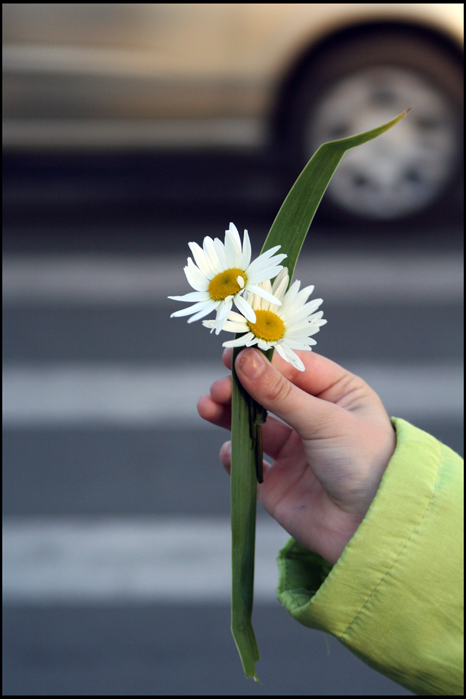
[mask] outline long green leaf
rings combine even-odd
[[[233,353],[232,380],[232,426],[231,484],[232,570],[232,587],[231,628],[241,659],[246,677],[257,679],[254,663],[260,658],[252,624],[256,508],[257,490],[256,472],[262,464],[261,448],[257,448],[257,441],[265,411],[245,392],[237,378],[234,369],[234,362],[241,348],[235,348]],[[288,266],[290,281],[302,246],[318,206],[337,167],[346,150],[362,144],[382,134],[402,119],[410,109],[380,127],[355,136],[326,143],[320,146],[297,179],[276,216],[262,249],[262,253],[276,245],[281,245],[280,252],[288,254],[283,264]],[[270,360],[274,350],[270,350],[267,354]]]
[[[400,121],[411,109],[411,106],[404,112],[385,124],[369,131],[349,137],[325,143],[321,145],[304,168],[283,203],[272,225],[261,252],[263,252],[276,245],[281,245],[280,253],[286,253],[287,257],[282,264],[288,267],[291,284],[293,273],[301,248],[318,207],[328,185],[341,159],[346,151],[371,140],[384,133]]]

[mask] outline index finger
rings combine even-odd
[[[337,384],[351,374],[345,369],[335,362],[327,358],[312,351],[295,351],[305,365],[305,371],[302,372],[294,368],[290,363],[286,361],[276,352],[274,352],[272,363],[289,381],[302,390],[309,394],[329,400],[327,396],[322,396]],[[231,369],[232,355],[233,350],[229,348],[224,351],[222,358],[223,362],[227,368]]]

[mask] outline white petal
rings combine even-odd
[[[229,229],[225,232],[229,234],[230,234],[232,241],[233,239],[237,248],[241,249],[241,241],[238,229],[237,228],[234,223],[230,222],[229,227]]]
[[[248,284],[247,288],[252,291],[259,296],[265,299],[271,303],[277,306],[281,306],[282,302],[277,298],[273,295],[261,287],[253,284]]]
[[[275,278],[279,273],[282,269],[282,266],[263,266],[259,268],[254,268],[251,272],[251,266],[245,271],[249,282],[256,284],[268,280]]]
[[[265,258],[269,258],[271,257],[280,249],[281,245],[277,245],[269,249],[263,253],[261,253],[260,257]],[[285,256],[286,258],[286,254],[282,255],[283,260]]]
[[[326,324],[327,320],[320,317],[316,317],[312,315],[304,320],[295,325],[294,321],[291,325],[292,328],[298,327],[303,327],[303,329],[306,324],[308,328],[316,327],[320,327]]]
[[[300,281],[299,280],[295,280],[290,286],[286,294],[286,303],[289,304],[293,302],[296,298],[299,292],[300,285]]]
[[[228,316],[228,320],[235,322],[244,323],[246,322],[244,318],[241,314],[234,312],[236,311],[231,310]]]
[[[285,309],[289,308],[294,301],[298,293],[299,287],[300,282],[295,281],[291,285],[282,300],[283,302],[282,312],[285,312]]]
[[[288,299],[287,296],[284,301],[283,306],[283,313],[286,313],[287,317],[289,318],[293,317],[297,314],[309,315],[303,308],[307,298],[307,296],[299,292],[291,303],[287,303]]]
[[[306,345],[315,345],[316,341],[310,336],[319,332],[319,328],[315,328],[315,332],[306,331],[306,333],[301,332],[301,333],[286,332],[283,338],[283,342],[290,343],[296,342],[300,342]],[[295,347],[292,349],[300,349],[299,347]]]
[[[206,301],[210,299],[208,292],[202,291],[196,291],[194,292],[190,292],[182,296],[168,296],[168,298],[173,300],[180,301]]]
[[[208,259],[204,251],[198,244],[194,242],[187,243],[190,248],[197,266],[206,277],[210,277],[212,272]]]
[[[253,270],[258,269],[264,266],[276,266],[283,260],[288,256],[284,254],[275,255],[274,253],[280,248],[280,246],[276,246],[270,249],[265,252],[260,254],[256,259],[251,262],[250,266]]]
[[[260,296],[256,294],[251,292],[244,293],[244,297],[247,301],[254,311],[261,310],[269,310],[271,304]]]
[[[287,338],[283,342],[284,345],[289,348],[295,350],[308,350],[311,348],[308,346],[317,344],[316,341],[311,339],[307,342],[301,342]]]
[[[273,343],[267,343],[267,342],[263,340],[258,338],[258,343],[257,341],[258,347],[262,350],[267,351],[273,347]]]
[[[248,293],[246,299],[251,306],[255,311],[260,310],[270,310],[271,304],[259,295],[251,293]]]
[[[312,302],[306,304],[306,299],[300,295],[299,293],[297,297],[292,304],[290,304],[286,310],[287,316],[289,318],[298,319],[296,318],[302,319],[303,317],[307,317],[311,316],[314,311],[321,305],[322,301],[321,299],[316,299],[316,305]]]
[[[251,273],[256,273],[260,271],[264,268],[278,268],[278,272],[273,276],[275,276],[281,271],[282,267],[281,263],[287,256],[283,254],[270,257],[267,257],[267,253],[264,253],[254,260],[249,267],[252,269]]]
[[[227,318],[232,306],[232,297],[230,296],[221,302],[217,310],[216,322],[215,328],[215,332],[217,335],[221,332],[223,325]]]
[[[222,330],[223,331],[238,333],[244,333],[248,331],[248,327],[246,322],[240,323],[235,322],[227,319],[223,325]]]
[[[236,306],[249,322],[254,323],[256,322],[256,316],[254,311],[248,302],[239,294],[237,294],[234,300]]]
[[[251,262],[251,245],[249,237],[247,230],[244,230],[243,242],[242,259],[242,269],[246,270]]]
[[[278,299],[282,300],[288,286],[289,282],[289,275],[287,267],[284,267],[275,279],[272,288],[272,292]]]
[[[236,280],[241,289],[243,289],[245,284],[244,279],[241,275],[238,275],[237,279]]]
[[[217,302],[210,300],[194,304],[195,305],[180,310],[172,313],[170,317],[180,317],[193,314],[205,310],[203,309],[208,309],[205,314],[215,309]]]
[[[210,266],[215,275],[223,270],[217,255],[214,242],[209,236],[205,236],[203,243],[203,247],[208,257]]]
[[[212,307],[208,307],[204,309],[201,309],[200,311],[190,318],[189,318],[187,322],[190,323],[197,321],[204,317],[214,310],[219,302],[213,302],[216,304]]]
[[[195,289],[199,291],[208,291],[208,280],[194,264],[191,258],[188,258],[188,265],[184,269],[185,274],[188,281],[191,286]]]
[[[225,234],[225,248],[229,263],[229,267],[238,267],[242,269],[245,269],[242,264],[242,257],[241,240],[236,226],[232,223],[230,223],[230,227]]]
[[[310,285],[306,287],[305,287],[301,290],[304,294],[305,291],[309,297],[313,292],[315,288],[315,286],[314,285]]]
[[[271,294],[272,294],[272,285],[270,279],[267,279],[260,283],[260,288]],[[252,285],[255,286],[257,285]]]
[[[319,298],[306,303],[304,307],[306,310],[310,315],[314,313],[320,306],[323,302],[323,299]]]
[[[248,268],[251,272],[258,270],[264,267],[264,266],[268,267],[277,266],[281,260],[287,256],[285,255],[277,256],[269,255],[270,251],[261,254],[251,262]]]
[[[255,339],[253,334],[252,333],[248,333],[238,338],[223,343],[224,348],[225,347],[233,347],[246,346],[246,345],[251,339]]]
[[[283,346],[282,344],[276,344],[275,347],[275,349],[282,358],[286,361],[288,361],[287,357],[284,351]]]
[[[244,321],[241,325],[240,323],[233,322],[227,319],[224,323],[222,327],[222,331],[244,334],[244,333],[248,332],[248,327]],[[201,321],[204,326],[210,329],[214,329],[216,321],[214,320]]]
[[[305,366],[300,358],[291,350],[290,349],[288,353],[287,351],[287,357],[289,362],[293,367],[302,372],[306,371],[305,370]]]
[[[310,311],[309,308],[310,304],[306,304],[300,308],[294,309],[288,309],[285,311],[287,320],[294,324],[297,324],[313,318],[313,312],[316,308],[311,306]]]
[[[313,315],[308,314],[305,309],[301,308],[292,313],[288,310],[280,308],[280,315],[286,324],[294,327],[303,323],[309,322]]]
[[[213,240],[220,267],[222,268],[222,270],[230,268],[230,264],[225,246],[220,239],[216,238]]]
[[[286,345],[277,345],[276,347],[277,351],[280,346],[283,351],[283,353],[279,351],[282,357],[288,361],[292,366],[301,371],[305,371],[305,366],[298,356],[292,350],[287,348]]]
[[[308,322],[308,323],[296,325],[287,325],[286,336],[288,337],[292,337],[295,339],[299,336],[304,337],[308,337],[315,334],[320,330],[320,326],[313,324]]]

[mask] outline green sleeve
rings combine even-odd
[[[345,646],[370,666],[416,694],[463,695],[463,461],[457,454],[431,436],[401,419],[392,420],[397,436],[397,445],[374,499],[363,521],[333,567],[292,539],[280,552],[278,598],[295,619],[306,626],[333,634]]]

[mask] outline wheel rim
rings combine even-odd
[[[376,67],[358,72],[342,80],[328,91],[310,119],[306,136],[309,151],[314,152],[318,146],[327,141],[352,135],[378,126],[410,106],[415,106],[409,115],[392,129],[376,139],[346,153],[328,189],[328,197],[341,208],[359,216],[380,219],[394,219],[420,211],[436,199],[451,178],[458,148],[457,129],[453,112],[445,97],[420,74],[396,67]]]

